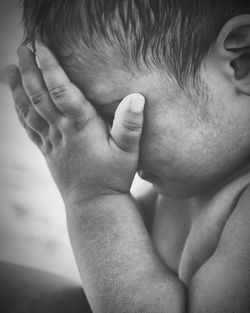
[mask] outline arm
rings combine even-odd
[[[86,291],[92,302],[94,312],[182,312],[199,313],[203,312],[210,313],[250,313],[250,197],[250,190],[249,186],[243,192],[237,204],[224,229],[217,248],[214,254],[198,271],[194,276],[188,288],[188,295],[184,286],[160,261],[153,248],[136,207],[130,197],[120,198],[103,198],[95,199],[89,203],[78,203],[76,211],[70,209],[68,217],[69,227],[73,248],[76,252],[76,257],[83,281],[89,281],[89,287],[93,284],[99,288]],[[87,228],[83,227],[83,220],[92,221]],[[97,223],[102,225],[101,232],[97,232]],[[126,303],[126,310],[121,306]],[[93,212],[96,212],[96,217],[92,216]],[[91,238],[88,244],[86,238]],[[108,289],[111,294],[106,294]],[[85,236],[85,230],[89,235]],[[119,215],[116,209],[119,208]],[[81,209],[86,207],[86,211]],[[86,255],[91,257],[86,259]]]
[[[129,195],[119,196],[96,197],[87,202],[70,203],[67,205],[68,227],[72,244],[85,292],[94,312],[125,312],[176,313],[185,312],[185,287],[162,263],[156,253],[133,200]]]
[[[31,139],[35,142],[44,155],[50,171],[65,202],[67,214],[69,231],[79,269],[89,302],[95,312],[183,312],[185,298],[183,284],[165,268],[154,250],[136,206],[129,192],[138,165],[140,136],[142,131],[144,98],[138,94],[125,97],[116,110],[113,124],[110,130],[91,104],[76,86],[72,84],[55,58],[45,46],[38,46],[37,53],[40,69],[37,65],[34,53],[25,47],[18,48],[19,69],[15,66],[9,69],[9,80],[19,118]]]

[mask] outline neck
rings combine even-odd
[[[248,184],[250,183],[250,163],[248,163],[248,164],[242,167],[226,179],[221,182],[211,189],[190,199],[191,203],[193,203],[195,207],[200,209],[201,210],[210,202],[211,202],[215,196],[223,191],[228,192],[226,191],[233,186],[234,186],[236,190],[243,188]]]

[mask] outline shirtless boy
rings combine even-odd
[[[65,1],[25,0],[24,5],[24,18],[27,42],[33,44],[33,50],[23,46],[18,49],[19,65],[9,67],[9,79],[19,118],[32,140],[38,145],[45,157],[49,168],[65,202],[69,234],[82,281],[82,286],[93,312],[178,313],[182,312],[237,313],[250,312],[250,167],[250,5],[245,1],[234,0],[206,1],[193,0],[169,1],[119,1],[99,0]],[[131,184],[137,170],[141,177],[152,183],[153,191],[140,199],[133,199],[130,193]]]

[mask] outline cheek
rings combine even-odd
[[[183,154],[182,152],[188,142],[188,138],[187,134],[188,132],[187,127],[184,123],[183,119],[179,118],[178,112],[175,113],[170,111],[166,113],[162,112],[159,114],[153,114],[146,116],[145,120],[144,129],[141,142],[141,151],[142,155],[141,158],[143,166],[146,168],[156,171],[156,170],[161,171],[171,167],[173,169],[181,161],[180,158]]]
[[[213,186],[231,175],[248,161],[250,157],[250,114],[236,108],[228,108],[227,105],[210,104],[211,108],[206,115],[187,103],[179,106],[166,107],[166,108],[155,106],[151,108],[146,112],[144,129],[141,144],[140,168],[151,172],[160,177],[167,189],[171,186],[172,182],[182,185],[192,194],[198,190],[204,190]]]
[[[144,130],[141,143],[141,167],[167,179],[189,183],[193,180],[199,180],[203,178],[210,169],[212,173],[215,161],[220,155],[220,150],[221,146],[217,130],[211,125],[207,124],[201,120],[200,115],[195,111],[178,109],[158,112],[156,110],[150,115],[146,116]]]

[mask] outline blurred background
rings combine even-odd
[[[17,64],[16,49],[22,39],[22,29],[20,11],[17,0],[0,0],[0,148],[0,261],[6,261],[12,263],[21,264],[55,273],[79,281],[79,275],[76,267],[68,237],[64,207],[62,200],[50,175],[42,155],[37,148],[29,139],[18,121],[14,110],[13,101],[7,84],[6,67],[10,64]],[[133,186],[133,192],[139,191],[142,182],[137,178]]]
[[[64,208],[61,198],[49,174],[45,161],[37,148],[29,139],[18,121],[14,110],[12,98],[7,84],[6,67],[10,64],[17,63],[16,50],[22,39],[22,29],[20,11],[17,0],[0,0],[0,146],[0,260],[26,265],[37,268],[42,269],[66,276],[75,280],[79,280],[67,233]]]

